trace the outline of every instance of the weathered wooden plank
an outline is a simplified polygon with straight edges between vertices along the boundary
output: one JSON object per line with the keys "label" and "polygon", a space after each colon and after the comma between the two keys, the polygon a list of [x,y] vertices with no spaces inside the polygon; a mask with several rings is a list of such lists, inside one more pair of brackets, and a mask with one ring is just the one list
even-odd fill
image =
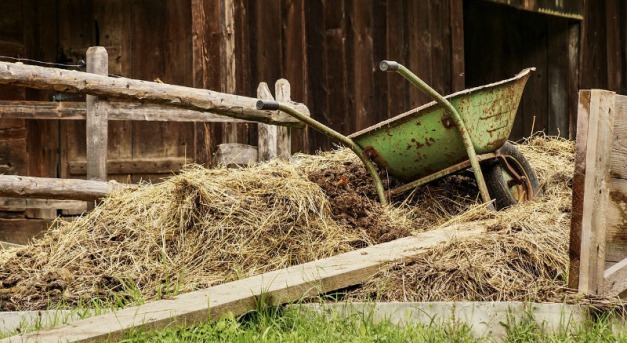
{"label": "weathered wooden plank", "polygon": [[620,27],[618,5],[619,0],[605,0],[605,10],[606,36],[604,38],[606,45],[607,55],[606,65],[608,85],[606,89],[618,92],[620,92],[622,80],[621,81],[622,62],[624,57],[621,56],[621,51],[619,47],[621,44],[619,36],[620,34]]}
{"label": "weathered wooden plank", "polygon": [[[395,1],[391,2],[387,2],[387,10],[386,14],[387,18],[386,36],[387,46],[387,59],[394,60],[405,64],[406,58],[406,49],[407,39],[405,38],[407,25],[406,24],[407,18],[406,7],[408,2],[402,1]],[[387,119],[404,112],[408,110],[408,94],[407,83],[402,80],[394,73],[385,73],[387,80]]]}
{"label": "weathered wooden plank", "polygon": [[[219,79],[220,70],[217,64],[212,62],[218,60],[213,54],[219,54],[219,43],[215,37],[220,37],[212,32],[216,32],[219,21],[211,19],[218,17],[218,6],[217,1],[203,0],[191,0],[192,64],[192,84],[194,88],[219,89]],[[196,162],[206,166],[210,165],[212,157],[211,157],[216,145],[220,140],[219,136],[221,132],[213,125],[206,123],[194,124],[195,145],[194,154]]]}
{"label": "weathered wooden plank", "polygon": [[609,199],[607,207],[605,211],[607,219],[606,234],[606,249],[605,260],[608,264],[615,263],[622,260],[627,257],[627,180],[623,179],[619,179],[611,178],[608,185],[609,191]]}
{"label": "weathered wooden plank", "polygon": [[572,23],[569,25],[568,50],[568,100],[569,132],[568,139],[575,140],[577,133],[577,118],[578,100],[577,96],[579,87],[579,60],[580,56],[579,52],[580,42],[580,23]]}
{"label": "weathered wooden plank", "polygon": [[[306,104],[308,103],[309,96],[308,87],[308,60],[306,38],[305,4],[306,0],[282,0],[283,7],[282,20],[282,34],[285,58],[283,60],[284,65],[282,69],[285,78],[291,81],[291,89],[292,97]],[[292,151],[299,152],[309,152],[309,136],[308,127],[292,130]]]}
{"label": "weathered wooden plank", "polygon": [[[584,189],[580,229],[581,233],[581,245],[579,267],[579,291],[587,293],[601,294],[603,290],[603,273],[605,269],[605,260],[607,215],[606,211],[609,200],[609,180],[610,154],[606,153],[611,149],[613,136],[614,98],[614,92],[594,90],[580,92],[580,104],[579,113],[587,112],[588,124],[585,150],[576,150],[576,166],[584,166],[584,172],[583,180],[579,177],[573,182],[583,182]],[[580,205],[573,204],[573,208],[579,209]],[[571,227],[571,232],[579,229],[575,227]],[[581,144],[576,148],[582,148]]]}
{"label": "weathered wooden plank", "polygon": [[627,180],[627,96],[620,95],[616,95],[615,100],[615,111],[614,132],[615,136],[611,152],[611,176]]}
{"label": "weathered wooden plank", "polygon": [[[349,92],[354,99],[350,104],[350,109],[345,119],[346,124],[345,133],[352,133],[366,128],[372,125],[376,124],[377,115],[379,115],[374,107],[374,79],[375,67],[373,59],[374,52],[373,47],[373,7],[374,1],[366,3],[356,2],[349,3],[350,7],[346,9],[349,16],[350,29],[349,37],[351,37],[352,43],[348,53],[351,63],[347,64],[349,68],[348,73],[350,79],[345,92]],[[336,94],[334,100],[343,95]],[[382,99],[387,95],[381,94]]]}
{"label": "weathered wooden plank", "polygon": [[22,245],[27,244],[35,237],[41,234],[47,230],[51,220],[39,219],[0,219],[0,241],[5,242]]}
{"label": "weathered wooden plank", "polygon": [[110,191],[121,188],[135,187],[131,185],[92,180],[63,179],[51,178],[30,177],[11,175],[0,175],[0,196],[12,197],[29,198],[61,199],[68,200],[82,200],[89,201],[101,198],[107,195]]}
{"label": "weathered wooden plank", "polygon": [[463,0],[450,0],[450,15],[451,37],[451,52],[452,56],[451,63],[451,80],[452,92],[462,91],[465,87],[465,76],[464,53],[464,25]]}
{"label": "weathered wooden plank", "polygon": [[[107,108],[101,104],[107,100],[92,95],[87,95],[86,102],[86,153],[87,163],[86,170],[87,178],[95,180],[107,181],[107,157],[108,127]],[[108,75],[108,58],[107,51],[102,47],[90,47],[87,51],[87,72],[102,75]]]}
{"label": "weathered wooden plank", "polygon": [[[432,34],[430,30],[431,10],[432,0],[424,0],[422,1],[412,1],[408,2],[407,9],[408,41],[413,43],[407,45],[408,55],[407,67],[411,70],[427,84],[431,84],[433,80],[432,75],[432,58],[431,54],[432,44]],[[429,97],[420,91],[415,87],[409,87],[409,106],[413,108],[431,101]]]}
{"label": "weathered wooden plank", "polygon": [[615,264],[604,272],[604,294],[611,297],[619,295],[627,289],[627,258],[625,258],[619,262]]}
{"label": "weathered wooden plank", "polygon": [[448,242],[455,238],[469,237],[485,232],[485,226],[480,225],[463,231],[456,227],[448,227],[342,254],[336,256],[275,271],[181,295],[173,299],[158,301],[78,321],[71,324],[48,330],[7,338],[0,342],[13,342],[34,341],[41,342],[114,340],[122,338],[125,332],[134,329],[157,329],[172,325],[192,325],[205,322],[209,319],[217,319],[229,312],[238,315],[255,309],[260,298],[267,299],[270,305],[277,305],[320,294],[362,283],[372,277],[382,266],[421,254],[440,244]]}
{"label": "weathered wooden plank", "polygon": [[17,209],[63,209],[85,211],[86,209],[86,205],[84,201],[68,200],[46,199],[30,199],[18,198],[0,197],[0,210],[4,211],[8,210],[13,211]]}
{"label": "weathered wooden plank", "polygon": [[[4,62],[0,62],[0,84],[5,84],[42,89],[48,89],[74,93],[80,93],[103,96],[140,100],[144,102],[168,104],[172,106],[219,114],[236,118],[289,126],[302,126],[303,124],[286,114],[275,111],[263,111],[254,109],[256,99],[240,96],[193,88],[125,78],[115,78],[68,70],[48,68]],[[309,112],[303,104],[290,104],[297,110],[304,112]]]}
{"label": "weathered wooden plank", "polygon": [[[260,123],[258,126],[258,161],[267,161],[277,157],[278,155],[277,138],[278,134],[277,130],[277,126]],[[266,82],[261,82],[257,89],[257,96],[259,99],[274,100],[270,90]]]}
{"label": "weathered wooden plank", "polygon": [[[248,121],[212,113],[184,109],[156,104],[132,102],[123,102],[117,101],[104,104],[107,108],[109,121],[162,121],[185,122],[205,122],[210,123],[235,122],[250,123]],[[39,101],[0,101],[0,119],[26,119],[65,120],[86,120],[86,106],[84,102],[61,102]]]}
{"label": "weathered wooden plank", "polygon": [[[277,157],[283,160],[289,160],[291,156],[291,130],[289,127],[285,127],[275,126],[277,134],[276,142],[277,150]],[[276,100],[283,103],[287,103],[291,102],[291,90],[290,83],[285,79],[278,79],[275,84],[275,92]]]}
{"label": "weathered wooden plank", "polygon": [[[180,171],[185,164],[190,162],[192,162],[184,157],[168,157],[164,158],[141,158],[114,160],[107,160],[107,167],[109,175],[120,174],[170,174]],[[69,173],[74,176],[79,175],[86,175],[87,162],[85,160],[69,161]]]}
{"label": "weathered wooden plank", "polygon": [[[220,26],[220,64],[222,68],[220,75],[221,83],[220,91],[226,93],[234,94],[236,91],[236,79],[237,81],[235,58],[235,38],[234,29],[235,25],[234,10],[234,0],[219,0],[220,12],[219,20]],[[245,137],[246,126],[228,123],[224,126],[223,139],[223,143],[245,143],[244,137]]]}
{"label": "weathered wooden plank", "polygon": [[550,18],[548,21],[548,67],[548,107],[547,130],[548,134],[553,135],[558,135],[562,137],[568,137],[569,127],[569,110],[568,81],[569,65],[565,61],[564,57],[568,56],[569,48],[569,24],[566,19],[558,18]]}

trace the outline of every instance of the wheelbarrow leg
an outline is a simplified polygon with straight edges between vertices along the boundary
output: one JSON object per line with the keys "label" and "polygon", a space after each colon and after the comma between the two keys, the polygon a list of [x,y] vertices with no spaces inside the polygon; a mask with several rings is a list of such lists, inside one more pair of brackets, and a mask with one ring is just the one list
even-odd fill
{"label": "wheelbarrow leg", "polygon": [[285,105],[275,101],[269,101],[259,100],[256,105],[257,109],[264,110],[280,110],[303,122],[307,125],[338,141],[349,147],[358,157],[363,163],[373,180],[377,194],[382,205],[387,205],[388,203],[383,184],[372,161],[365,155],[364,150],[349,138],[313,119]]}
{"label": "wheelbarrow leg", "polygon": [[463,140],[465,147],[483,202],[489,204],[490,209],[494,209],[480,165],[472,140],[468,132],[464,122],[461,116],[448,100],[443,97],[436,91],[424,82],[404,66],[394,61],[382,61],[379,66],[382,71],[396,71],[420,90],[441,105],[451,117]]}

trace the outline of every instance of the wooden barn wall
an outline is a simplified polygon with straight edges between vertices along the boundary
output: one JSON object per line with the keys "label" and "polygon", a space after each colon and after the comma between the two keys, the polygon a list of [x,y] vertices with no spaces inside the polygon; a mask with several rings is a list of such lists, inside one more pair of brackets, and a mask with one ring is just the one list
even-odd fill
{"label": "wooden barn wall", "polygon": [[577,107],[577,65],[578,61],[576,45],[581,21],[521,10],[508,6],[480,0],[464,0],[466,87],[478,86],[510,77],[526,67],[535,67],[536,71],[532,73],[522,97],[513,130],[510,139],[519,139],[540,131],[568,138],[574,126]]}
{"label": "wooden barn wall", "polygon": [[[235,0],[237,73],[237,89],[240,94],[253,95],[258,83],[264,81],[273,84],[278,78],[285,77],[292,83],[292,99],[306,103],[314,118],[344,134],[349,134],[372,125],[427,101],[426,97],[410,87],[399,75],[389,75],[377,70],[378,63],[384,59],[392,59],[405,64],[440,92],[447,94],[464,87],[462,0],[367,1],[351,0]],[[331,141],[324,136],[310,130],[293,133],[293,151],[311,152],[332,147]]]}
{"label": "wooden barn wall", "polygon": [[[265,80],[272,86],[278,78],[286,78],[292,83],[292,99],[308,104],[313,117],[345,134],[352,133],[423,103],[428,100],[399,76],[378,71],[377,64],[382,59],[393,59],[405,64],[442,94],[509,77],[524,67],[534,65],[539,69],[530,82],[515,126],[514,137],[528,135],[532,129],[563,133],[572,128],[572,94],[579,88],[601,87],[624,93],[626,76],[625,47],[627,7],[624,0],[586,1],[584,22],[522,11],[478,0],[420,0],[398,1],[372,0],[181,0],[50,0],[44,4],[34,0],[6,0],[0,18],[0,50],[6,55],[72,64],[83,58],[86,47],[103,44],[110,52],[110,73],[142,79],[153,80],[255,96],[258,83]],[[132,180],[167,175],[168,171],[158,166],[185,159],[209,164],[214,146],[225,139],[222,125],[174,123],[110,122],[109,159],[132,165],[132,161],[153,161],[154,172],[133,173]],[[11,159],[11,171],[30,175],[76,177],[71,171],[70,162],[84,160],[85,153],[84,122],[28,121],[2,121],[1,159]],[[333,147],[324,135],[306,129],[293,132],[293,151],[311,152]],[[256,124],[239,125],[234,140],[256,144]],[[4,98],[47,99],[45,92],[12,90],[20,94],[1,93]],[[233,44],[234,73],[223,67],[229,57],[225,39]],[[485,32],[498,32],[504,26],[509,42],[505,44]],[[233,6],[233,23],[225,19],[225,6]],[[0,160],[0,169],[10,165]],[[127,181],[126,175],[113,176]],[[480,24],[484,32],[474,30]]]}
{"label": "wooden barn wall", "polygon": [[582,28],[580,69],[579,78],[581,89],[604,89],[613,91],[623,95],[627,95],[627,0],[608,0],[602,1],[584,0],[584,12],[585,20]]}

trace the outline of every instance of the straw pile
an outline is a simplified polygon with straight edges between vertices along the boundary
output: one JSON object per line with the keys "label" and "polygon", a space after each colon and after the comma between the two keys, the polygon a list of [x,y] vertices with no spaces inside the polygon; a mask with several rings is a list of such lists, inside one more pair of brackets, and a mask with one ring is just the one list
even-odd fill
{"label": "straw pile", "polygon": [[453,193],[452,199],[462,199],[461,201],[445,200],[432,194],[432,190],[424,189],[423,199],[430,197],[441,213],[445,213],[452,203],[458,205],[451,207],[457,212],[465,206],[466,211],[454,217],[433,215],[437,226],[467,223],[472,226],[481,223],[488,224],[489,232],[476,237],[453,241],[449,244],[442,245],[421,256],[390,267],[350,296],[355,299],[374,299],[382,301],[557,301],[564,301],[569,292],[565,289],[567,265],[571,201],[571,180],[573,171],[574,143],[565,140],[537,137],[519,147],[536,172],[541,183],[543,195],[535,200],[498,212],[492,212],[478,204],[470,205],[462,188],[451,188]]}
{"label": "straw pile", "polygon": [[[151,300],[326,257],[396,237],[395,230],[408,234],[413,223],[397,210],[387,210],[353,190],[334,172],[328,175],[324,156],[301,159],[297,166],[277,161],[245,169],[219,169],[209,170],[196,166],[190,166],[180,174],[156,185],[145,185],[134,191],[120,191],[108,197],[90,213],[71,222],[57,221],[49,233],[29,246],[6,252],[0,259],[0,303],[3,310],[44,309],[53,304],[74,305],[91,301],[104,301],[123,304],[140,299]],[[339,173],[354,167],[357,162],[344,159],[350,153],[343,151],[333,155],[334,161],[340,163]],[[319,186],[308,180],[307,175],[327,184],[326,189],[345,189],[328,198]],[[344,208],[350,200],[360,210],[345,214]],[[380,225],[382,229],[369,234],[369,228]]]}
{"label": "straw pile", "polygon": [[558,294],[564,283],[567,260],[568,226],[570,218],[570,180],[572,173],[573,143],[562,140],[537,138],[520,147],[532,164],[543,184],[544,196],[532,202],[498,213],[490,212],[478,203],[477,192],[472,175],[454,175],[421,187],[408,197],[398,197],[394,207],[383,208],[379,205],[368,174],[350,151],[343,149],[315,156],[297,156],[291,164],[275,161],[244,169],[204,169],[194,165],[158,185],[144,185],[137,190],[115,192],[88,214],[71,222],[58,221],[49,233],[29,246],[5,252],[0,257],[0,302],[2,310],[41,309],[60,303],[70,305],[88,301],[116,301],[123,304],[141,298],[151,300],[329,256],[450,224],[487,220],[491,228],[489,234],[439,247],[416,259],[391,267],[348,297],[387,300],[495,300],[550,299]]}

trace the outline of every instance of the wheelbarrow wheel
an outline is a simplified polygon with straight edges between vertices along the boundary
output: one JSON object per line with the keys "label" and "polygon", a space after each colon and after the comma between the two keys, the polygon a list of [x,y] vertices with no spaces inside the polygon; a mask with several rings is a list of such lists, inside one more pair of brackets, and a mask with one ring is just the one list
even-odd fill
{"label": "wheelbarrow wheel", "polygon": [[516,147],[512,144],[507,142],[497,151],[500,156],[497,160],[487,164],[482,168],[488,190],[492,199],[495,200],[495,206],[497,210],[505,209],[518,203],[530,200],[539,193],[539,183],[535,173],[528,162]]}

